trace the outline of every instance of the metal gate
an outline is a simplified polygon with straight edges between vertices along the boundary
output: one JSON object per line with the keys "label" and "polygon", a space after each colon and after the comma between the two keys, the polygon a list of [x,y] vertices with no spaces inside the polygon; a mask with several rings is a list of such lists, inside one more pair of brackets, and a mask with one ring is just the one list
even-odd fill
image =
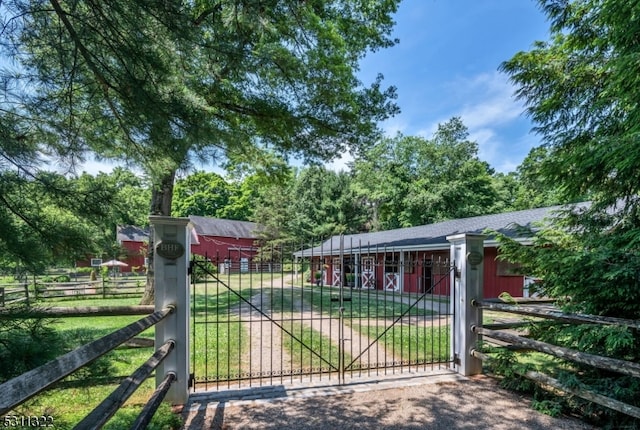
{"label": "metal gate", "polygon": [[[447,253],[405,252],[362,248],[343,250],[298,247],[286,250],[280,246],[263,248],[245,262],[235,261],[230,256],[196,257],[191,264],[192,293],[191,368],[193,389],[204,389],[321,381],[343,383],[348,379],[448,368],[452,360],[451,336],[453,320],[451,310],[450,264]],[[399,279],[399,288],[389,291],[385,290],[384,277],[391,263]]]}

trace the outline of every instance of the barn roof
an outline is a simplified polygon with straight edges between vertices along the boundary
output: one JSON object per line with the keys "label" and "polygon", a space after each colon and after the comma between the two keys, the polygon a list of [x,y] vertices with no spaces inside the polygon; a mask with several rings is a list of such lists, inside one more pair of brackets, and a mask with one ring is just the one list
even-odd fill
{"label": "barn roof", "polygon": [[238,238],[245,238],[256,239],[258,236],[259,228],[258,224],[252,222],[204,217],[191,215],[189,218],[195,227],[196,233],[200,236],[216,236]]}
{"label": "barn roof", "polygon": [[[482,233],[487,229],[497,231],[510,237],[518,236],[518,226],[531,228],[535,230],[540,223],[553,216],[560,210],[570,208],[566,206],[553,206],[548,207],[457,219],[419,226],[367,233],[344,235],[343,240],[343,250],[348,253],[368,252],[373,252],[376,248],[382,251],[418,249],[432,250],[441,249],[448,249],[450,244],[445,237],[465,233]],[[326,254],[335,254],[340,248],[341,236],[333,236],[315,248],[309,248],[295,254],[299,256],[306,256]],[[588,203],[582,203],[571,206],[577,208],[584,207]]]}
{"label": "barn roof", "polygon": [[117,226],[117,242],[121,243],[121,242],[125,241],[140,242],[148,241],[149,233],[148,227],[143,228],[135,226],[129,225]]}

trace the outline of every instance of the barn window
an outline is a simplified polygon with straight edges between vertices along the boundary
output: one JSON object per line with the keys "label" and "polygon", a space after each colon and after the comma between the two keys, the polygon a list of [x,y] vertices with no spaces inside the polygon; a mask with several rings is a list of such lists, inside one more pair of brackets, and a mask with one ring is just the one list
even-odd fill
{"label": "barn window", "polygon": [[520,264],[502,260],[497,260],[497,276],[521,276],[523,275]]}

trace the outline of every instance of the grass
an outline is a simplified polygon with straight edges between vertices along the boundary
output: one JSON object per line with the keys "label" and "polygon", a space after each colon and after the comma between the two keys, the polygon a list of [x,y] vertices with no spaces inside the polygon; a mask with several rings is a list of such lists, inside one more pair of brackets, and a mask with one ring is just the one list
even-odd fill
{"label": "grass", "polygon": [[[247,327],[239,319],[247,317],[252,299],[265,285],[271,313],[290,313],[304,301],[315,311],[330,317],[339,316],[339,302],[335,302],[336,290],[328,288],[286,286],[281,274],[244,274],[210,278],[192,288],[192,315],[191,354],[196,356],[194,372],[196,376],[235,377],[243,372],[244,353],[249,350],[250,338]],[[115,380],[129,375],[151,356],[154,348],[118,348],[23,404],[12,412],[24,415],[50,415],[54,418],[55,428],[66,429],[74,426],[117,387]],[[292,359],[294,368],[318,369],[322,367],[337,366],[341,358],[338,345],[329,338],[299,322],[289,322],[288,329],[308,347],[300,347],[299,341],[287,335],[283,336],[283,346]],[[407,312],[407,316],[431,316],[431,310],[416,307],[409,310],[409,305],[389,300],[389,296],[404,297],[397,294],[378,291],[352,290],[346,292],[352,300],[344,302],[344,318],[351,324],[365,318],[389,320]],[[87,317],[57,318],[51,326],[63,343],[63,353],[113,332],[143,317],[141,316],[115,316],[111,317]],[[390,350],[410,351],[415,360],[436,359],[428,356],[427,347],[420,349],[418,345],[448,345],[448,327],[438,329],[412,328],[411,340],[401,339],[399,330],[395,328],[382,336],[381,340]],[[130,425],[153,391],[155,384],[154,378],[150,378],[140,387],[104,428],[124,428]],[[37,306],[116,306],[137,305],[140,297],[124,297],[110,298],[92,297],[39,301]],[[157,414],[151,428],[172,428],[180,424],[165,404]],[[380,333],[381,327],[362,326],[363,333],[374,339]],[[153,328],[140,333],[140,337],[153,338],[155,332]],[[344,353],[344,363],[349,364],[353,359],[348,353]],[[276,283],[274,288],[268,287],[272,282]],[[279,288],[278,281],[286,288]],[[448,346],[444,350],[448,355]]]}
{"label": "grass", "polygon": [[[153,348],[131,348],[119,347],[60,381],[52,387],[17,407],[12,413],[19,415],[41,416],[46,415],[53,417],[53,423],[56,429],[71,429],[118,387],[119,380],[131,374],[153,354]],[[144,317],[142,316],[117,316],[93,317],[55,318],[51,324],[61,344],[54,345],[61,349],[60,353],[64,353],[102,337]],[[155,378],[148,378],[135,392],[104,428],[113,429],[130,427],[155,388]],[[126,298],[104,299],[91,298],[90,299],[56,300],[39,301],[37,306],[113,306],[138,304],[140,298]],[[164,405],[155,415],[151,428],[177,428],[181,425],[179,417],[172,413],[168,405]],[[155,331],[151,328],[141,333],[138,337],[153,338]]]}
{"label": "grass", "polygon": [[390,328],[379,326],[361,325],[357,324],[352,326],[355,329],[372,340],[376,339],[385,346],[386,350],[395,355],[402,357],[402,361],[407,361],[411,363],[430,363],[445,362],[450,360],[450,326],[446,325],[429,327],[401,326],[394,326]]}
{"label": "grass", "polygon": [[[352,319],[394,319],[401,315],[410,316],[425,316],[434,315],[432,310],[410,305],[418,298],[411,296],[401,296],[375,290],[346,290],[342,304],[345,318]],[[319,288],[314,286],[299,288],[290,288],[287,292],[277,296],[276,306],[289,311],[294,302],[300,303],[303,301],[311,305],[314,311],[324,314],[330,317],[338,317],[340,312],[339,290],[330,288]],[[389,300],[391,296],[399,298],[404,298],[410,303],[402,303],[397,301]]]}
{"label": "grass", "polygon": [[[300,323],[291,322],[285,327],[294,337],[285,334],[283,341],[283,347],[287,352],[291,358],[291,365],[292,369],[306,369],[316,371],[332,371],[337,369],[340,363],[340,348],[328,337],[315,330]],[[352,359],[349,354],[344,353],[344,361],[349,363]]]}

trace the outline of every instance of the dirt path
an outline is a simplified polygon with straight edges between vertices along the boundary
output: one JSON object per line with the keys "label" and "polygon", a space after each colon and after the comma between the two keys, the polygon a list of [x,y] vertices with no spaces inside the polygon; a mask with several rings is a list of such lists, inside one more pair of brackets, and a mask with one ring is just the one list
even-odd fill
{"label": "dirt path", "polygon": [[245,320],[244,324],[249,335],[249,350],[242,355],[242,373],[257,377],[261,375],[279,375],[282,371],[291,368],[292,360],[283,344],[283,336],[289,336],[280,328],[291,329],[292,321],[298,321],[303,325],[330,339],[335,346],[340,344],[342,335],[345,339],[344,344],[346,364],[363,365],[394,362],[398,359],[379,342],[373,343],[373,339],[364,335],[357,329],[341,323],[338,318],[331,318],[314,310],[306,300],[293,300],[291,312],[273,312],[271,296],[283,287],[296,291],[303,289],[288,284],[288,280],[284,279],[280,284],[262,286],[259,292],[251,297],[248,303],[240,303],[233,313]]}

